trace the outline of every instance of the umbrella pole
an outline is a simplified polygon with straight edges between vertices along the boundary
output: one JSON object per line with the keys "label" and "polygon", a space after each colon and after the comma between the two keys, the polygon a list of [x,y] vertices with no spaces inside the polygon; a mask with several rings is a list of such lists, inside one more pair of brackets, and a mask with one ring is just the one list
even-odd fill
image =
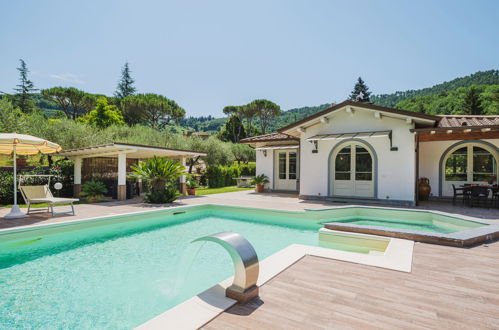
{"label": "umbrella pole", "polygon": [[14,204],[12,207],[11,211],[5,217],[5,218],[10,219],[22,218],[26,216],[24,213],[22,213],[18,205],[17,204],[17,166],[16,157],[17,159],[16,150],[16,146],[14,143],[13,150],[13,168],[14,196]]}

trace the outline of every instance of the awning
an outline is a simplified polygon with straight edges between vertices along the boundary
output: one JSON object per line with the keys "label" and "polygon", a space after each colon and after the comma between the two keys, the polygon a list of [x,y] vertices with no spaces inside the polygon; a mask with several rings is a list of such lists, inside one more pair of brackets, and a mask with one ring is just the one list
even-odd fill
{"label": "awning", "polygon": [[256,148],[257,152],[259,150],[275,150],[292,149],[296,149],[300,146],[297,145],[293,145],[295,146],[283,146],[265,147],[260,147]]}
{"label": "awning", "polygon": [[386,131],[378,131],[358,132],[348,133],[326,134],[321,134],[313,136],[307,139],[307,141],[329,140],[342,139],[359,138],[386,137],[391,137],[391,130]]}

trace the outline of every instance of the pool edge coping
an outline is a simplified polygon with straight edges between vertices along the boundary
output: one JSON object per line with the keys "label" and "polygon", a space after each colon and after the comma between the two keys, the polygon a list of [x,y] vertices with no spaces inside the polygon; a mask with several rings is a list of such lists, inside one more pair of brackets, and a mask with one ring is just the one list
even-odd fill
{"label": "pool edge coping", "polygon": [[[262,286],[306,256],[312,256],[394,270],[394,271],[411,272],[414,242],[410,240],[377,236],[390,241],[383,254],[366,254],[330,249],[324,247],[293,244],[271,255],[260,262],[260,275],[257,282],[258,286]],[[223,312],[237,303],[235,300],[225,297],[225,289],[232,284],[232,276],[195,296],[158,315],[135,328],[139,330],[150,330],[170,328],[179,329],[198,329],[215,318]],[[377,235],[351,233],[352,235],[373,237]]]}

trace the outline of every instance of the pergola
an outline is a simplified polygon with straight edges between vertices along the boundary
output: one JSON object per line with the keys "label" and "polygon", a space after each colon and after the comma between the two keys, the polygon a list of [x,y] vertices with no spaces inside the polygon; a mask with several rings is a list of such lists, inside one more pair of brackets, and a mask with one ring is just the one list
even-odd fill
{"label": "pergola", "polygon": [[[187,157],[188,158],[208,155],[203,152],[199,152],[188,150],[183,150],[143,145],[131,144],[114,142],[114,143],[61,151],[58,155],[66,157],[74,161],[74,196],[78,198],[81,191],[82,171],[82,167],[83,159],[88,158],[96,158],[100,157],[113,158],[117,158],[117,171],[118,175],[117,182],[117,194],[118,200],[126,200],[127,159],[133,159],[138,160],[150,158],[154,156],[161,157],[167,157],[180,160],[181,164],[185,166]],[[185,179],[185,175],[180,177],[181,191],[184,195],[186,191]]]}

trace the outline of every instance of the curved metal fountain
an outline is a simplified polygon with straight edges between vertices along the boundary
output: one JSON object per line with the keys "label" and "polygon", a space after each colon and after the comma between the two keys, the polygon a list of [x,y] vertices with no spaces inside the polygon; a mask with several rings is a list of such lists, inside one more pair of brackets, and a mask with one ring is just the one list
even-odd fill
{"label": "curved metal fountain", "polygon": [[255,250],[249,241],[239,234],[232,232],[222,232],[196,239],[191,242],[206,241],[214,242],[224,247],[229,253],[234,265],[234,280],[231,286],[227,288],[225,293],[227,297],[234,299],[241,303],[244,303],[258,295],[258,286],[256,285],[259,273],[259,264],[258,257]]}

